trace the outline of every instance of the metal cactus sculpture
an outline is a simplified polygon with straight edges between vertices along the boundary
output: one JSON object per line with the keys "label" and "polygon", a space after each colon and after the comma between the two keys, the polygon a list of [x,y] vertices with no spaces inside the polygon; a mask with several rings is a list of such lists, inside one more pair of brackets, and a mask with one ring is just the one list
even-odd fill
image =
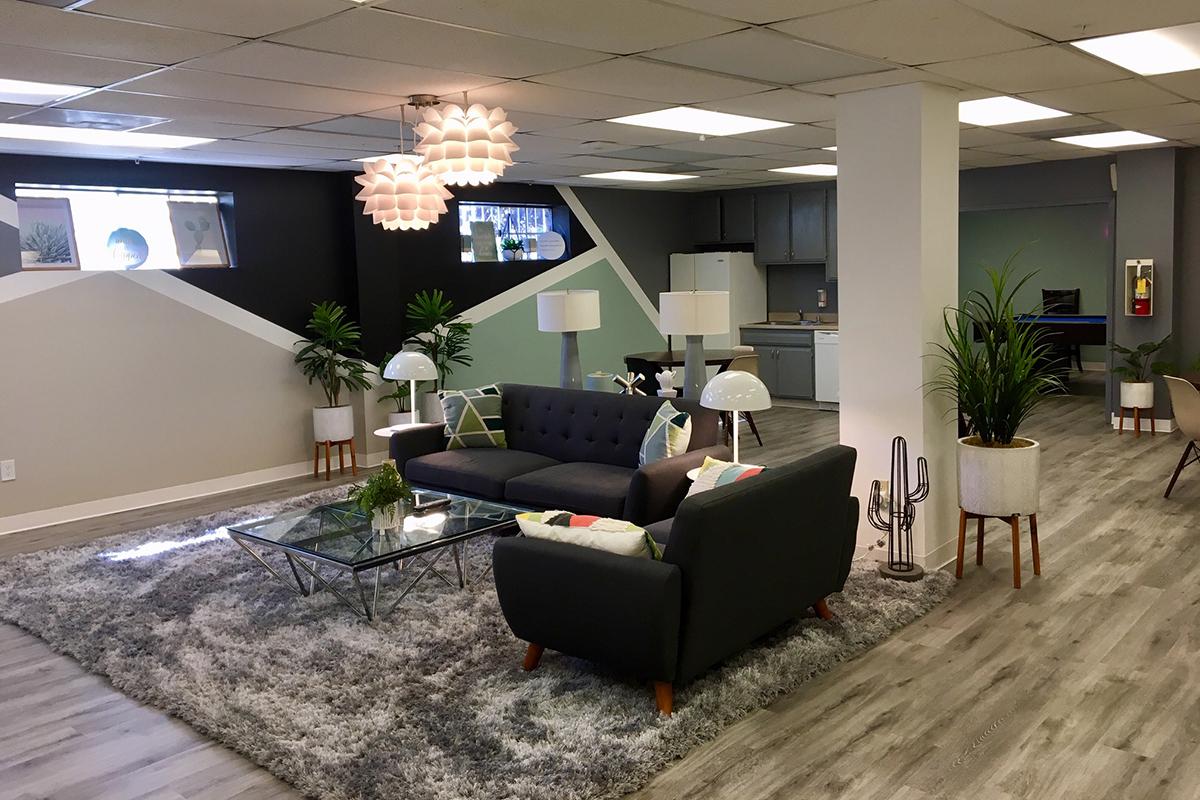
{"label": "metal cactus sculpture", "polygon": [[[886,488],[877,480],[873,481],[868,506],[868,518],[872,526],[888,534],[888,561],[879,565],[879,572],[884,577],[907,581],[920,580],[924,575],[922,567],[914,562],[912,556],[912,528],[916,511],[915,504],[924,500],[929,494],[928,466],[925,457],[917,457],[917,486],[910,492],[907,446],[904,437],[896,436],[892,443],[890,480]],[[885,491],[887,495],[887,507],[883,507]]]}

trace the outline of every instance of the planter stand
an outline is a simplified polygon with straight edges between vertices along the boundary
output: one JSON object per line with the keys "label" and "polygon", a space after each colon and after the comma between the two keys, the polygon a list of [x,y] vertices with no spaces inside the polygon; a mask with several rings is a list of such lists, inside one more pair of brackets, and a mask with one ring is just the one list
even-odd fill
{"label": "planter stand", "polygon": [[[1021,589],[1020,521],[1020,515],[998,516],[978,515],[960,508],[960,521],[957,553],[956,578],[961,579],[963,574],[964,556],[967,521],[971,519],[978,520],[976,560],[977,565],[983,565],[984,539],[984,523],[987,518],[1001,519],[1009,523],[1012,531],[1013,577],[1014,588]],[[1037,523],[1037,514],[1030,514],[1029,518],[1034,574],[1041,576]]]}
{"label": "planter stand", "polygon": [[[1133,427],[1135,438],[1140,437],[1141,431],[1141,413],[1143,409],[1136,407],[1132,407],[1120,406],[1118,435],[1122,435],[1124,428],[1124,424],[1126,411],[1132,412]],[[1149,409],[1150,434],[1155,436],[1155,417],[1153,409]]]}
{"label": "planter stand", "polygon": [[323,445],[325,449],[325,478],[328,482],[331,478],[330,449],[333,444],[337,446],[339,458],[339,475],[344,474],[345,464],[344,452],[343,448],[348,445],[350,451],[352,475],[357,477],[357,465],[354,438],[344,440],[319,442],[314,442],[314,459],[313,476],[316,480],[319,476],[319,461],[320,449]]}

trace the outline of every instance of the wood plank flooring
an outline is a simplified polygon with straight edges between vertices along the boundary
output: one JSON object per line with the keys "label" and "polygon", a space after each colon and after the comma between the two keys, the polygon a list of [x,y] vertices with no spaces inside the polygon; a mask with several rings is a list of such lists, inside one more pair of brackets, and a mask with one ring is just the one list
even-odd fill
{"label": "wood plank flooring", "polygon": [[[1108,431],[1095,398],[1052,399],[1031,423],[1029,433],[1043,442],[1042,578],[1034,578],[1025,537],[1025,588],[1012,590],[1009,540],[999,523],[989,524],[984,567],[970,563],[952,599],[887,642],[745,719],[662,774],[632,797],[643,800],[735,798],[739,800],[853,798],[1010,800],[1014,798],[1196,798],[1200,791],[1200,467],[1184,473],[1170,501],[1160,497],[1184,443],[1179,435],[1134,438]],[[293,798],[299,795],[262,770],[161,713],[138,705],[22,631],[0,624],[0,800],[131,798]],[[316,484],[299,481],[0,538],[0,556],[188,517],[211,510],[296,493]],[[777,465],[837,441],[836,414],[779,408],[755,415],[767,446],[760,450],[743,427],[744,460]]]}

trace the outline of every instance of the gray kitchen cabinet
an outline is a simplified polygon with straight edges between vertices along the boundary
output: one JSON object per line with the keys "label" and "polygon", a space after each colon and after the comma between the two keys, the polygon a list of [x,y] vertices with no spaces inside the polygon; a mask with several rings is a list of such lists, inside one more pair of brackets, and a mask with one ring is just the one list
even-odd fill
{"label": "gray kitchen cabinet", "polygon": [[778,367],[775,357],[776,347],[765,346],[755,346],[755,352],[758,356],[758,375],[773,398],[778,396]]}
{"label": "gray kitchen cabinet", "polygon": [[790,192],[790,245],[792,262],[823,262],[826,257],[826,194],[824,189],[798,189]]}
{"label": "gray kitchen cabinet", "polygon": [[755,263],[762,265],[789,263],[791,259],[790,220],[790,197],[787,192],[777,191],[758,193],[755,198],[755,227],[754,236],[755,250],[754,255]]}
{"label": "gray kitchen cabinet", "polygon": [[720,196],[722,231],[721,242],[733,244],[753,242],[755,237],[755,214],[754,195],[749,193],[725,193]]}
{"label": "gray kitchen cabinet", "polygon": [[815,399],[815,356],[813,335],[811,331],[791,329],[741,328],[741,343],[753,346],[759,358],[759,376],[773,397],[809,400]]}
{"label": "gray kitchen cabinet", "polygon": [[809,188],[786,191],[765,191],[754,195],[755,242],[755,262],[761,265],[825,262],[828,255],[827,242],[829,235],[826,190]]}
{"label": "gray kitchen cabinet", "polygon": [[776,349],[776,359],[778,393],[780,397],[810,400],[815,397],[815,372],[814,349],[811,345],[801,347],[782,347]]}
{"label": "gray kitchen cabinet", "polygon": [[827,253],[826,262],[826,281],[835,282],[838,278],[837,220],[837,192],[836,188],[827,191],[826,198]]}

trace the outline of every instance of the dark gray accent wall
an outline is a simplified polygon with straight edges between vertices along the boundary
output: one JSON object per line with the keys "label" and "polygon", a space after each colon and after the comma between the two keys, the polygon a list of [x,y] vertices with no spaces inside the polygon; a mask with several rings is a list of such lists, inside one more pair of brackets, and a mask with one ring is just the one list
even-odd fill
{"label": "dark gray accent wall", "polygon": [[1183,366],[1192,367],[1200,356],[1200,149],[1178,150],[1180,192],[1180,231],[1176,281],[1176,357]]}
{"label": "dark gray accent wall", "polygon": [[[0,221],[0,276],[20,271],[19,232],[18,228]],[[0,202],[15,201],[15,193],[13,182],[6,173],[3,164],[0,164]]]}
{"label": "dark gray accent wall", "polygon": [[[768,312],[775,312],[838,313],[838,283],[826,281],[826,268],[824,264],[798,264],[794,265],[771,265],[766,268]],[[817,289],[826,289],[828,304],[825,308],[818,308]]]}
{"label": "dark gray accent wall", "polygon": [[649,298],[657,306],[659,293],[669,291],[670,253],[695,251],[690,220],[693,198],[691,193],[575,187],[574,192]]}

